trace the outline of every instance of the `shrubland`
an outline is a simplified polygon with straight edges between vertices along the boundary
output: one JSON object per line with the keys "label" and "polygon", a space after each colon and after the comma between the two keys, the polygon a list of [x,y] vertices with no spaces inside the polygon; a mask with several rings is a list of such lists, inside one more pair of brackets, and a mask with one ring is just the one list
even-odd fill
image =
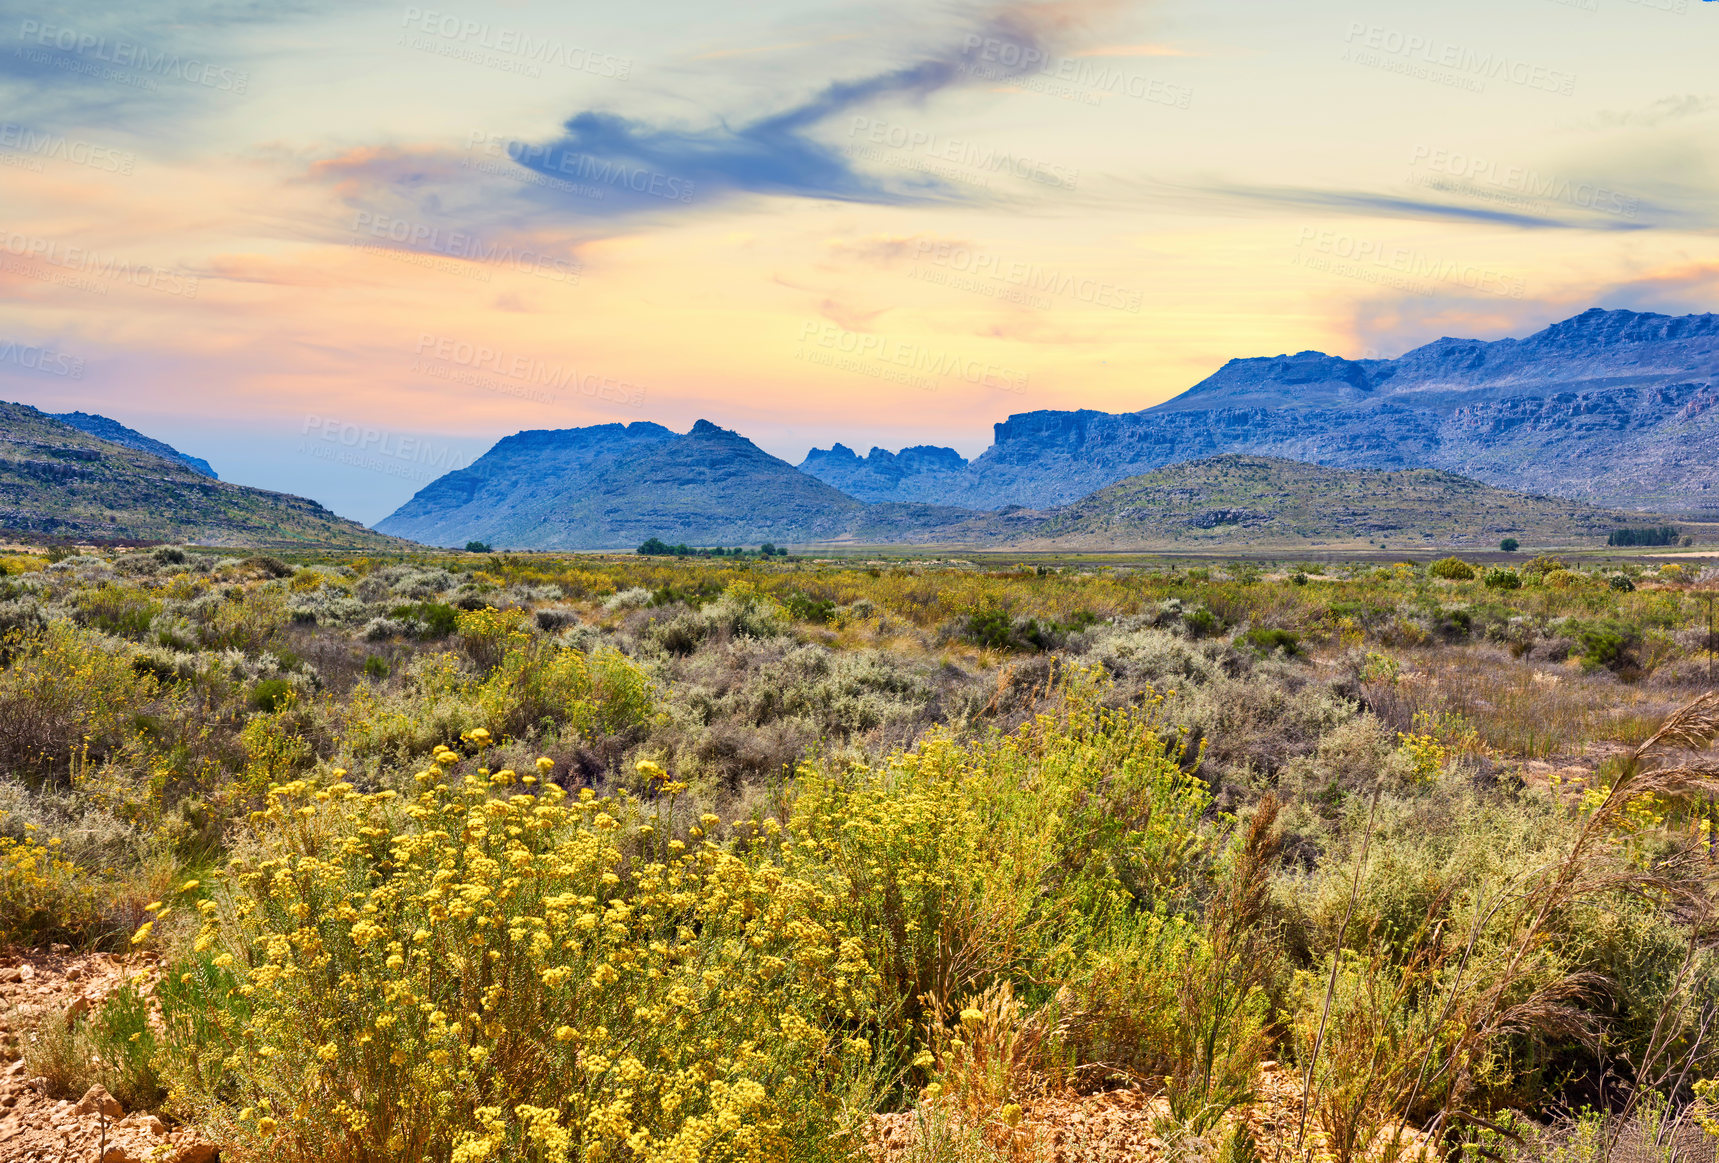
{"label": "shrubland", "polygon": [[1694,570],[1535,559],[1509,571],[1463,563],[1104,565],[440,555],[249,557],[166,547],[6,562],[0,605],[0,941],[150,951],[160,976],[37,1032],[29,1057],[66,1092],[89,1080],[202,1131],[234,1159],[862,1159],[872,1115],[916,1111],[923,1160],[1026,1158],[1021,1105],[1048,1094],[1139,1087],[1164,1100],[1161,1140],[1193,1158],[1264,1154],[1245,1117],[1268,1059],[1295,1073],[1302,1123],[1271,1149],[1352,1158],[1409,1149],[1597,1157],[1621,1143],[1710,1122],[1719,980],[1711,947],[1714,698],[1707,691],[1705,580]]}

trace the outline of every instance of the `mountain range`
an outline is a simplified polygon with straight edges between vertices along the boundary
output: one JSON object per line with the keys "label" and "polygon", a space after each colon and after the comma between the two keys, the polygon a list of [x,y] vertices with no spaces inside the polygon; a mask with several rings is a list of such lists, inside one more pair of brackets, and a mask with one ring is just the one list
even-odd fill
{"label": "mountain range", "polygon": [[474,539],[500,546],[548,549],[632,548],[651,537],[708,545],[757,544],[767,540],[794,543],[862,538],[871,541],[921,540],[933,531],[973,518],[971,511],[925,504],[865,503],[765,452],[743,436],[701,419],[684,436],[652,422],[521,432],[500,441],[471,466],[442,475],[375,527],[381,532],[437,545],[459,545]]}
{"label": "mountain range", "polygon": [[706,419],[684,434],[650,422],[520,432],[499,441],[475,463],[434,480],[370,532],[303,498],[219,482],[208,464],[104,416],[0,404],[0,528],[84,538],[168,539],[266,546],[400,546],[393,537],[455,547],[477,539],[504,549],[629,549],[652,537],[698,545],[917,544],[1089,548],[1376,543],[1478,546],[1508,535],[1543,544],[1573,544],[1661,514],[1702,522],[1719,516],[1719,314],[1673,316],[1593,309],[1519,340],[1440,339],[1394,359],[1350,360],[1317,352],[1233,360],[1175,399],[1135,412],[1035,411],[996,423],[994,444],[971,462],[949,447],[812,449],[798,468]]}
{"label": "mountain range", "polygon": [[1012,506],[993,511],[920,503],[860,501],[764,452],[744,437],[702,419],[684,436],[648,421],[559,431],[529,431],[504,439],[469,468],[446,474],[377,526],[383,532],[432,544],[458,546],[474,538],[499,547],[562,550],[631,548],[653,537],[698,545],[797,544],[905,544],[1052,549],[1197,549],[1231,545],[1294,547],[1375,545],[1485,548],[1510,535],[1534,545],[1600,543],[1619,525],[1655,520],[1563,499],[1527,496],[1436,470],[1350,470],[1276,458],[1230,454],[1184,462],[1125,480],[1068,505],[1043,510]]}
{"label": "mountain range", "polygon": [[[203,464],[103,417],[80,414],[77,426],[26,405],[0,402],[0,530],[81,540],[156,540],[269,548],[407,548],[402,543],[335,514],[306,498],[222,482],[191,464]],[[121,441],[91,434],[115,429],[130,436]],[[173,455],[156,453],[155,444]]]}
{"label": "mountain range", "polygon": [[1167,402],[1135,412],[1039,411],[1014,415],[995,425],[993,445],[969,463],[949,448],[917,447],[895,454],[876,448],[863,458],[841,445],[807,454],[802,470],[864,501],[932,501],[989,510],[1015,504],[1040,509],[1065,504],[1126,478],[1180,461],[1233,451],[1353,468],[1439,468],[1501,487],[1612,506],[1712,519],[1719,517],[1719,314],[1674,316],[1594,308],[1520,340],[1440,339],[1393,359],[1352,360],[1317,352],[1231,360],[1205,380]]}

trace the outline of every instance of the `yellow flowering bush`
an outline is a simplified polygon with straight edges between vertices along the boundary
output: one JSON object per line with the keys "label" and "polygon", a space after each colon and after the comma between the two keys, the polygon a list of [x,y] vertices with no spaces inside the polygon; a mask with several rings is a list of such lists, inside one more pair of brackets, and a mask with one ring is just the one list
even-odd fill
{"label": "yellow flowering bush", "polygon": [[96,881],[72,863],[57,856],[58,838],[44,843],[36,838],[34,826],[26,826],[24,838],[0,835],[0,946],[15,944],[40,944],[52,939],[81,938],[93,935],[101,920]]}
{"label": "yellow flowering bush", "polygon": [[1433,734],[1423,734],[1399,733],[1398,753],[1406,762],[1412,779],[1419,783],[1430,783],[1436,780],[1448,757],[1446,749]]}
{"label": "yellow flowering bush", "polygon": [[[440,749],[409,797],[299,780],[275,786],[253,821],[261,852],[233,866],[224,890],[202,904],[204,922],[190,957],[163,978],[170,1079],[178,1103],[237,1149],[273,1159],[487,1159],[772,1160],[847,1149],[852,1116],[911,1064],[916,1014],[944,1012],[948,999],[1007,977],[1026,983],[1079,977],[1114,919],[1180,891],[1201,848],[1197,824],[1210,795],[1162,746],[1154,713],[1103,710],[1095,682],[1071,686],[1063,714],[1041,717],[1013,734],[962,745],[940,736],[875,768],[801,767],[785,825],[774,818],[676,820],[681,784],[649,760],[640,769],[658,800],[570,793],[547,781],[550,760],[524,776]],[[474,728],[464,742],[482,749],[491,735]]]}
{"label": "yellow flowering bush", "polygon": [[454,774],[451,762],[420,773],[413,801],[300,781],[276,787],[256,822],[272,853],[233,874],[225,907],[209,902],[192,961],[167,976],[162,997],[174,1039],[169,1072],[177,1093],[238,1149],[281,1160],[553,1158],[667,1160],[779,1160],[787,1144],[836,1125],[844,1087],[871,1063],[866,1042],[837,1034],[869,1007],[875,979],[857,949],[817,919],[833,913],[840,884],[812,854],[769,835],[735,848],[671,840],[673,797],[654,807],[564,790],[509,771]]}

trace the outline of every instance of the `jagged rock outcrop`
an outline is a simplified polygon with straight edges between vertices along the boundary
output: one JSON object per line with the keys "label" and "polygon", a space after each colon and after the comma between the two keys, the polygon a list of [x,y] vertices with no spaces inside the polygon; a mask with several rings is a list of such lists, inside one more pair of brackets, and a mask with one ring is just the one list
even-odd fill
{"label": "jagged rock outcrop", "polygon": [[956,479],[969,463],[952,448],[923,445],[906,448],[895,454],[876,446],[863,458],[839,442],[827,450],[812,448],[799,469],[856,498],[867,501],[902,501],[901,483],[905,480],[913,481],[911,500],[923,500],[934,493],[938,479]]}

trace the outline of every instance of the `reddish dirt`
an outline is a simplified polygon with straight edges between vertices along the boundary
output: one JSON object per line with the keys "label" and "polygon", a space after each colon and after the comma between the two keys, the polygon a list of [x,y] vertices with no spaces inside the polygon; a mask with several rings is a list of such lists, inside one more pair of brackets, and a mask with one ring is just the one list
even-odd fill
{"label": "reddish dirt", "polygon": [[133,975],[151,976],[157,970],[143,955],[77,954],[57,951],[0,954],[0,1163],[216,1163],[217,1150],[185,1129],[172,1129],[147,1112],[127,1113],[98,1086],[75,1101],[50,1097],[42,1080],[30,1078],[22,1055],[28,1031],[44,1018],[56,1018],[74,1008],[94,1009]]}
{"label": "reddish dirt", "polygon": [[[1158,1130],[1169,1112],[1168,1103],[1161,1097],[1134,1090],[1115,1090],[1086,1095],[1054,1095],[1024,1103],[1012,1157],[1024,1163],[1162,1163],[1212,1157],[1218,1144],[1166,1144]],[[1236,1112],[1256,1141],[1256,1158],[1267,1163],[1317,1163],[1331,1157],[1323,1135],[1310,1120],[1297,1148],[1302,1093],[1300,1079],[1274,1062],[1266,1062],[1257,1081],[1255,1101]],[[874,1116],[868,1151],[874,1163],[900,1163],[909,1156],[919,1139],[920,1115],[915,1111]],[[1408,1128],[1400,1159],[1420,1159],[1421,1135]]]}

